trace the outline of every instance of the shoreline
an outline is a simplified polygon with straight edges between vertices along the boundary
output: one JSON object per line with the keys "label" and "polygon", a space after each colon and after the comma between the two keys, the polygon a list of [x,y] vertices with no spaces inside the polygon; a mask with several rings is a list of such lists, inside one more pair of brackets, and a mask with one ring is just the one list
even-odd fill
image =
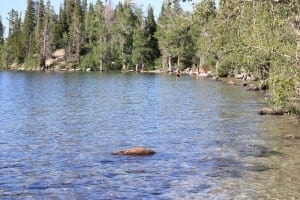
{"label": "shoreline", "polygon": [[137,71],[133,70],[121,71],[123,70],[108,70],[110,71],[102,70],[104,71],[96,70],[91,70],[91,68],[84,69],[65,67],[67,68],[60,68],[57,66],[52,66],[54,67],[50,67],[47,69],[43,70],[39,68],[33,68],[17,67],[19,68],[14,67],[4,68],[0,68],[0,71],[8,71],[31,72],[42,72],[40,73],[49,72],[112,72],[133,73],[131,72],[140,73],[150,73],[156,74],[167,73],[165,74],[169,73],[161,70]]}

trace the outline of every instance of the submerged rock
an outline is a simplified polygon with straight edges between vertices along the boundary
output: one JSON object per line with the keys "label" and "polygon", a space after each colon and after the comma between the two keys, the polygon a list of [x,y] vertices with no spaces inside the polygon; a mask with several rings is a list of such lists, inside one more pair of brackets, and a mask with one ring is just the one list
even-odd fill
{"label": "submerged rock", "polygon": [[247,169],[245,170],[257,172],[262,172],[274,169],[274,168],[263,165],[254,165],[252,166],[246,166],[245,168]]}
{"label": "submerged rock", "polygon": [[135,147],[125,150],[119,150],[112,153],[113,155],[128,156],[149,156],[155,154],[156,152],[150,149],[147,149],[143,147]]}
{"label": "submerged rock", "polygon": [[258,113],[261,115],[283,115],[284,113],[283,109],[279,108],[262,108]]}
{"label": "submerged rock", "polygon": [[259,87],[253,84],[250,84],[248,89],[247,87],[247,91],[259,91],[260,90]]}
{"label": "submerged rock", "polygon": [[277,156],[282,155],[282,153],[278,151],[272,149],[272,148],[261,145],[253,144],[248,144],[245,146],[241,146],[241,150],[240,148],[239,153],[242,157],[264,157]]}
{"label": "submerged rock", "polygon": [[285,135],[284,138],[293,140],[297,140],[300,139],[300,136],[290,135]]}

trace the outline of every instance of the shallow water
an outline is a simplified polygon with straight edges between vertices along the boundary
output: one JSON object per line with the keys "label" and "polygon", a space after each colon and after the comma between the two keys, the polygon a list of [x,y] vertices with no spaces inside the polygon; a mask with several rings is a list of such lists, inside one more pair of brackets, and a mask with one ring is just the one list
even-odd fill
{"label": "shallow water", "polygon": [[[247,92],[241,88],[229,86],[208,80],[199,80],[189,77],[176,78],[172,76],[151,74],[93,73],[40,73],[8,72],[2,71],[0,78],[0,199],[300,199],[300,140],[284,139],[285,135],[300,135],[300,126],[292,123],[285,117],[266,117],[257,115],[256,111],[263,106],[263,96],[257,93]],[[133,146],[144,146],[157,151],[155,155],[148,157],[124,157],[111,155],[112,151],[129,148]]]}

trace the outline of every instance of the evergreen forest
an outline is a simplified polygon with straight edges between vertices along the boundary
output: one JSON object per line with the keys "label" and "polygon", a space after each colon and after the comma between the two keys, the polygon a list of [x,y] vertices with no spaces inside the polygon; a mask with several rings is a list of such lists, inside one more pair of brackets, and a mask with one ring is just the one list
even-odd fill
{"label": "evergreen forest", "polygon": [[[89,4],[87,0],[65,0],[56,14],[50,0],[27,0],[27,7],[23,16],[20,11],[12,9],[7,15],[8,27],[4,27],[2,18],[0,16],[0,69],[6,69],[45,70],[46,68],[100,71],[120,70],[125,71],[142,71],[159,70],[167,72],[205,67],[219,77],[226,77],[244,73],[250,74],[258,79],[260,85],[269,89],[271,96],[270,101],[271,105],[283,107],[287,112],[300,114],[300,0],[221,0],[218,6],[214,0],[203,0],[193,4],[193,11],[184,11],[179,0],[164,0],[159,16],[155,18],[153,8],[149,6],[145,14],[141,7],[129,0],[125,0],[115,6],[109,0],[105,1],[98,0],[94,3]],[[62,55],[53,54],[60,51]],[[4,36],[4,28],[8,34]]]}

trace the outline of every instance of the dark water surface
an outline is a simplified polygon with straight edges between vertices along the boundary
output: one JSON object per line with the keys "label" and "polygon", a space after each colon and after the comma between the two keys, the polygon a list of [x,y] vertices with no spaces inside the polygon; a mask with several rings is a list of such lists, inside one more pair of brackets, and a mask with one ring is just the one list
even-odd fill
{"label": "dark water surface", "polygon": [[[285,117],[260,117],[255,113],[262,105],[262,96],[255,93],[247,92],[239,87],[227,86],[216,82],[185,77],[178,79],[172,76],[148,74],[94,73],[36,73],[0,72],[0,199],[300,199],[300,140],[287,140],[284,135],[300,135],[300,126],[288,121]],[[110,155],[112,151],[129,148],[133,146],[145,146],[158,152],[153,157],[122,157]]]}

